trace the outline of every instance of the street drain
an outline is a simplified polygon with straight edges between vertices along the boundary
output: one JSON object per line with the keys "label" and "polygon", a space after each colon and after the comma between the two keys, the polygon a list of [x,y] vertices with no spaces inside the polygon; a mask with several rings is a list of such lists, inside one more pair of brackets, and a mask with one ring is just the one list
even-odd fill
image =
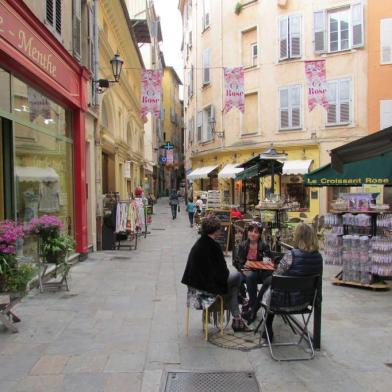
{"label": "street drain", "polygon": [[73,293],[69,293],[71,294],[64,294],[64,295],[59,298],[61,299],[67,299],[75,297],[79,295],[80,294]]}
{"label": "street drain", "polygon": [[386,366],[390,368],[392,368],[392,363],[385,363]]}
{"label": "street drain", "polygon": [[253,372],[185,372],[168,372],[164,392],[243,392],[260,392],[259,385]]}
{"label": "street drain", "polygon": [[151,230],[161,231],[165,231],[167,229],[163,228],[151,228]]}
{"label": "street drain", "polygon": [[115,256],[117,257],[113,257],[109,260],[113,261],[117,261],[115,260],[119,261],[126,260],[130,260],[130,257],[124,256]]}

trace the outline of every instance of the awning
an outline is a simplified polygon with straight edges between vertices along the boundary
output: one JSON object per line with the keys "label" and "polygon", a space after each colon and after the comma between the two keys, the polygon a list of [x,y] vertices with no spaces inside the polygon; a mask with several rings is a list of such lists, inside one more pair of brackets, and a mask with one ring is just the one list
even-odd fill
{"label": "awning", "polygon": [[198,168],[194,170],[189,174],[187,175],[187,179],[190,180],[203,179],[208,178],[208,175],[218,167],[217,165],[215,166],[209,166]]}
{"label": "awning", "polygon": [[55,182],[59,181],[59,176],[56,171],[52,168],[25,167],[15,167],[15,174],[20,182]]}
{"label": "awning", "polygon": [[236,180],[246,180],[254,177],[258,177],[259,175],[259,167],[258,165],[254,165],[244,170],[240,173],[236,175]]}
{"label": "awning", "polygon": [[364,137],[334,149],[331,152],[331,163],[333,168],[341,172],[343,164],[374,157],[375,157],[392,151],[392,127],[389,127]]}
{"label": "awning", "polygon": [[380,156],[348,163],[343,165],[343,170],[341,173],[334,170],[330,164],[317,169],[304,176],[304,183],[308,186],[360,186],[364,184],[389,185],[392,185],[392,152]]}
{"label": "awning", "polygon": [[283,162],[282,174],[285,175],[303,175],[309,172],[309,168],[312,162],[312,160],[288,160]]}
{"label": "awning", "polygon": [[238,174],[244,171],[244,169],[242,168],[236,167],[239,165],[237,164],[227,164],[218,174],[218,178],[230,178],[234,179],[236,176]]}

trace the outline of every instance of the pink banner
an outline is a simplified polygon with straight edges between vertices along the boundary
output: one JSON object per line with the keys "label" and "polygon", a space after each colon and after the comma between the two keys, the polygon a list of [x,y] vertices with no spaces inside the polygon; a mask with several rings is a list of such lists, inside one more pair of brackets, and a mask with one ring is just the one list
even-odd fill
{"label": "pink banner", "polygon": [[171,149],[167,150],[166,151],[166,159],[167,159],[166,161],[167,165],[173,165],[174,161],[174,159],[173,150]]}
{"label": "pink banner", "polygon": [[229,112],[233,107],[237,107],[243,114],[245,108],[244,85],[244,68],[242,67],[229,68],[225,67],[224,69],[225,91],[225,96],[224,113]]}
{"label": "pink banner", "polygon": [[327,88],[326,75],[325,60],[319,60],[315,61],[305,61],[305,71],[307,83],[308,99],[308,105],[309,111],[312,111],[317,105],[321,105],[327,110],[329,106],[327,95]]}
{"label": "pink banner", "polygon": [[141,70],[141,101],[140,114],[142,118],[145,118],[148,112],[152,112],[155,117],[158,118],[160,117],[161,107],[161,93],[162,71],[158,70]]}

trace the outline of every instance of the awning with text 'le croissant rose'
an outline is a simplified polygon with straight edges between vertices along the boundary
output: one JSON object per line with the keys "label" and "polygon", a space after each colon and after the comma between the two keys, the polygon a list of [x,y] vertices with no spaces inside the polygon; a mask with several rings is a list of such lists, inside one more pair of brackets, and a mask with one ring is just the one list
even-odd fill
{"label": "awning with text 'le croissant rose'", "polygon": [[375,157],[356,161],[344,164],[342,173],[333,169],[330,164],[319,168],[309,173],[304,175],[304,182],[306,186],[313,186],[317,187],[322,186],[360,186],[364,184],[392,185],[392,151]]}

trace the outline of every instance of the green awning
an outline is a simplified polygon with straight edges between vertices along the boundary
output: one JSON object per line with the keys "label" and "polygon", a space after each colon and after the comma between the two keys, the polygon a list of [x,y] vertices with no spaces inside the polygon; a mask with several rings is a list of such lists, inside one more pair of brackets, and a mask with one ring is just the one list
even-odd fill
{"label": "green awning", "polygon": [[244,180],[259,176],[259,165],[257,164],[246,169],[240,173],[236,175],[236,180]]}
{"label": "green awning", "polygon": [[333,169],[330,164],[319,168],[309,173],[304,175],[304,182],[306,186],[360,186],[364,184],[392,185],[392,152],[391,152],[371,158],[343,164],[343,171],[340,173]]}

